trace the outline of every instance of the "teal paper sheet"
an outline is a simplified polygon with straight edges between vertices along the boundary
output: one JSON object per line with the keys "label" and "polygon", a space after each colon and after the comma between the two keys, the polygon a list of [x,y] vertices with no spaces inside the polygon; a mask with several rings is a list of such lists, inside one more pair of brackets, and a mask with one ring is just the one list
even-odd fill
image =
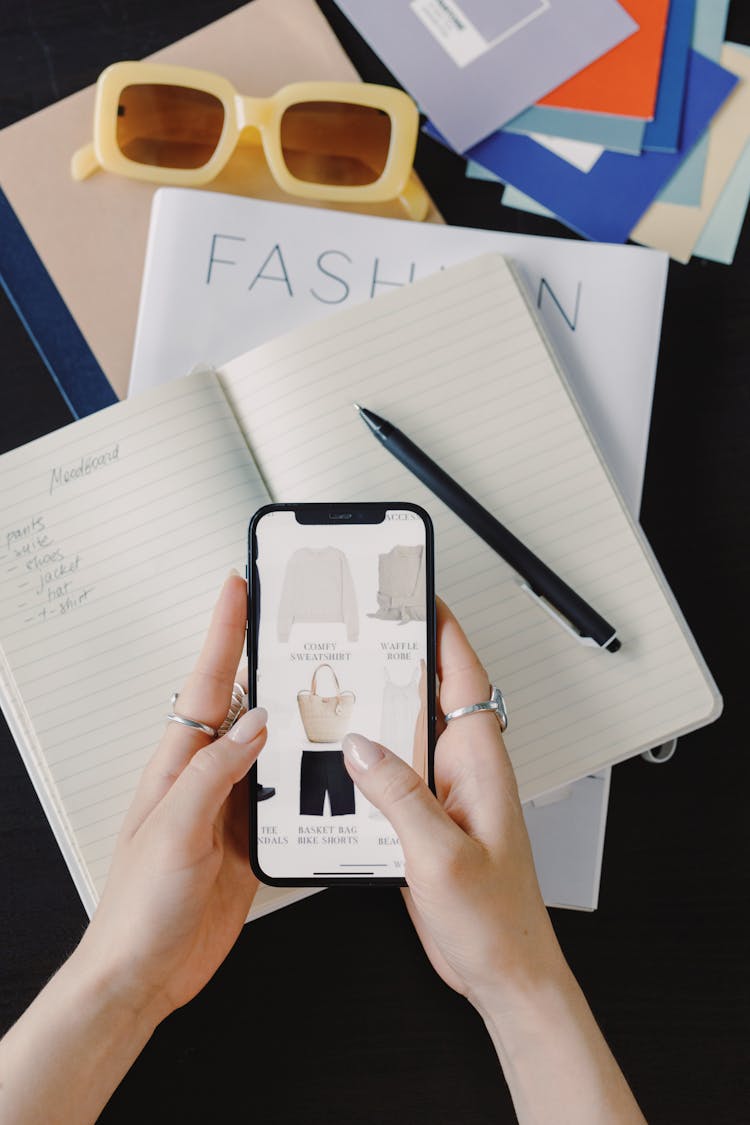
{"label": "teal paper sheet", "polygon": [[694,256],[729,265],[733,261],[750,197],[750,144],[748,144],[730,177],[693,251]]}
{"label": "teal paper sheet", "polygon": [[[708,145],[708,137],[704,135],[682,164],[675,175],[665,186],[657,198],[661,202],[673,203],[686,206],[696,206],[700,204]],[[724,39],[729,4],[729,0],[697,0],[692,43],[692,48],[718,63]]]}
{"label": "teal paper sheet", "polygon": [[483,180],[492,182],[501,183],[500,178],[488,169],[472,160],[468,160],[465,172],[466,177],[479,180]]}
{"label": "teal paper sheet", "polygon": [[[750,143],[747,144],[702,232],[693,252],[696,256],[724,264],[732,264],[741,232],[750,197]],[[731,46],[750,56],[750,46],[732,43]]]}
{"label": "teal paper sheet", "polygon": [[531,197],[517,189],[511,185],[506,185],[502,198],[502,204],[515,209],[549,218],[557,218],[554,213]]}
{"label": "teal paper sheet", "polygon": [[604,114],[589,113],[542,106],[531,106],[503,126],[504,130],[527,135],[534,132],[602,145],[611,150],[633,155],[640,155],[646,122],[640,119]]}

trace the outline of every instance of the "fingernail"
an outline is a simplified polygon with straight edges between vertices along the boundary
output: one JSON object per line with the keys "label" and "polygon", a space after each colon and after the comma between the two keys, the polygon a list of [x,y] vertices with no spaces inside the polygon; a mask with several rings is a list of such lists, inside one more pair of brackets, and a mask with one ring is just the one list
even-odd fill
{"label": "fingernail", "polygon": [[360,734],[354,733],[347,733],[342,742],[342,748],[345,758],[354,765],[356,769],[365,770],[370,769],[383,759],[384,753],[380,746]]}
{"label": "fingernail", "polygon": [[234,567],[231,567],[228,573],[228,577],[242,577],[238,569]]}
{"label": "fingernail", "polygon": [[247,743],[253,740],[261,731],[268,721],[268,715],[266,709],[262,707],[256,707],[242,715],[229,730],[226,737],[233,742],[242,743]]}

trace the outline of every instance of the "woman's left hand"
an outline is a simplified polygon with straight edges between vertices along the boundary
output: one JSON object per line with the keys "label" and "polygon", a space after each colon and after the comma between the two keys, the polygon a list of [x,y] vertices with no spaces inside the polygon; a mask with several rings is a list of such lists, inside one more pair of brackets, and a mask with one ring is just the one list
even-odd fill
{"label": "woman's left hand", "polygon": [[[225,736],[213,742],[205,733],[171,722],[143,775],[122,827],[102,899],[76,954],[96,963],[99,971],[139,1009],[148,1009],[157,1021],[191,999],[210,979],[238,937],[258,886],[248,861],[247,773],[265,743],[267,714],[261,707],[243,715]],[[178,714],[219,728],[227,713],[245,638],[247,588],[240,575],[231,575],[222,588],[198,662],[179,696]]]}

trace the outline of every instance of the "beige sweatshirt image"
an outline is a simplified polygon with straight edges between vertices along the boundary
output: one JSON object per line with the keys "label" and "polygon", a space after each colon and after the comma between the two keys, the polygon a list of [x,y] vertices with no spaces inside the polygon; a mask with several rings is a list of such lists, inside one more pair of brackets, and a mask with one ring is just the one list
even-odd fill
{"label": "beige sweatshirt image", "polygon": [[356,596],[348,560],[341,550],[330,546],[321,548],[300,548],[290,556],[285,572],[279,606],[277,628],[279,642],[288,642],[293,623],[345,623],[348,641],[357,641],[359,633],[359,622]]}

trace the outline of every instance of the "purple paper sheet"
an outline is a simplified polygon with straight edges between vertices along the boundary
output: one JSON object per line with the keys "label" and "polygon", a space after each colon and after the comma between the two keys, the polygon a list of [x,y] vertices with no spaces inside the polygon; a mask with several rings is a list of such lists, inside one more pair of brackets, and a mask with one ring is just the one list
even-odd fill
{"label": "purple paper sheet", "polygon": [[339,7],[402,85],[459,152],[492,133],[564,81],[637,31],[638,25],[615,0],[506,0],[501,4],[494,0],[336,0]]}

